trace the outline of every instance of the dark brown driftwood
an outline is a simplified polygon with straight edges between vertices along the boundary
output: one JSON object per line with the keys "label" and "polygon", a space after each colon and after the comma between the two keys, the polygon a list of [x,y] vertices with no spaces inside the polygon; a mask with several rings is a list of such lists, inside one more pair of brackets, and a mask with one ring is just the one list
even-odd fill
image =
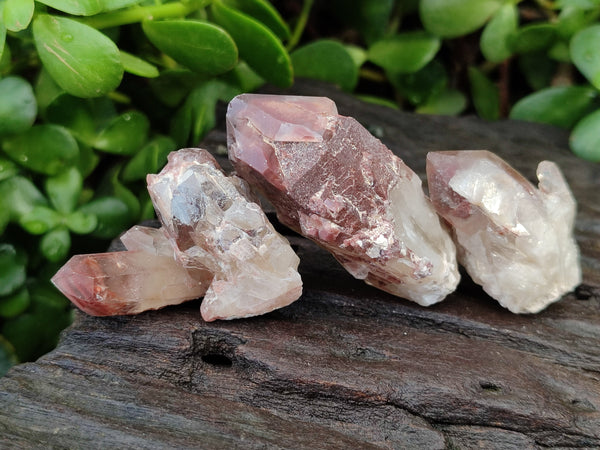
{"label": "dark brown driftwood", "polygon": [[[294,305],[262,317],[230,322],[202,323],[197,302],[131,317],[97,318],[79,314],[56,350],[34,363],[17,366],[0,382],[0,447],[135,448],[225,447],[346,448],[390,447],[401,448],[474,448],[600,447],[600,166],[578,160],[567,151],[567,133],[554,128],[510,121],[489,123],[472,118],[448,118],[411,115],[362,103],[327,86],[303,83],[295,88],[296,93],[326,95],[336,99],[341,113],[355,116],[423,176],[426,151],[436,149],[491,149],[532,178],[539,159],[555,159],[564,170],[578,200],[577,237],[582,249],[584,284],[575,292],[536,316],[516,316],[503,309],[466,278],[445,302],[426,309],[371,288],[344,272],[331,257],[303,238],[291,237],[301,256],[305,293]],[[212,134],[205,145],[214,150],[225,144],[223,128]]]}

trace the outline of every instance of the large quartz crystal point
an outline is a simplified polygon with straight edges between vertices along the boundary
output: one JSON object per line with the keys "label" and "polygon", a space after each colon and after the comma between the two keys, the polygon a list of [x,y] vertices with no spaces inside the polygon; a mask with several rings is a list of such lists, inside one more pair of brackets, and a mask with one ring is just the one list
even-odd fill
{"label": "large quartz crystal point", "polygon": [[257,203],[252,201],[248,184],[236,176],[226,177],[214,159],[205,149],[182,149],[169,155],[168,163],[159,175],[147,175],[148,188],[157,213],[175,249],[177,259],[189,270],[206,269],[215,275],[202,303],[201,310],[203,320],[229,319],[259,315],[290,304],[301,296],[302,284],[297,268],[300,261],[286,239],[276,232]]}
{"label": "large quartz crystal point", "polygon": [[353,118],[338,115],[335,104],[328,98],[243,94],[231,101],[227,115],[229,156],[239,175],[260,188],[275,207],[280,221],[328,249],[353,276],[390,293],[427,305],[438,302],[455,289],[459,280],[454,244],[422,190],[418,176]]}
{"label": "large quartz crystal point", "polygon": [[475,282],[479,283],[487,293],[511,311],[517,313],[537,313],[582,282],[578,248],[572,234],[576,205],[568,186],[556,164],[546,161],[540,163],[537,170],[538,189],[496,155],[487,151],[430,152],[427,157],[427,174],[431,198],[437,210],[453,227],[459,259]]}

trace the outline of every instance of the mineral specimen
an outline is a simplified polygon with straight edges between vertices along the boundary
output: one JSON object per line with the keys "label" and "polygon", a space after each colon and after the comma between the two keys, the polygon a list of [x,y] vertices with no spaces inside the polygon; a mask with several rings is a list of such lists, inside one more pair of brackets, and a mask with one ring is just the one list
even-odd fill
{"label": "mineral specimen", "polygon": [[511,311],[517,313],[537,313],[582,282],[577,247],[572,234],[576,205],[573,197],[558,167],[552,162],[542,161],[537,168],[538,189],[497,156],[487,151],[430,152],[427,157],[427,174],[431,199],[437,210],[452,226],[458,249],[458,258],[475,282],[479,283],[487,293]]}
{"label": "mineral specimen", "polygon": [[279,221],[310,238],[333,253],[339,262],[354,276],[390,293],[427,305],[438,302],[455,289],[459,280],[454,245],[422,190],[418,176],[353,118],[338,115],[335,104],[327,98],[243,94],[230,102],[227,119],[229,156],[238,174],[252,184],[259,187],[276,208]]}
{"label": "mineral specimen", "polygon": [[228,319],[252,316],[265,313],[292,303],[301,295],[302,283],[297,269],[299,260],[286,239],[277,233],[257,203],[252,200],[247,184],[237,176],[226,177],[214,159],[207,151],[198,149],[185,149],[169,154],[169,162],[158,175],[147,175],[148,189],[158,215],[175,251],[176,259],[189,270],[206,269],[215,275],[202,303],[201,310],[203,320]]}

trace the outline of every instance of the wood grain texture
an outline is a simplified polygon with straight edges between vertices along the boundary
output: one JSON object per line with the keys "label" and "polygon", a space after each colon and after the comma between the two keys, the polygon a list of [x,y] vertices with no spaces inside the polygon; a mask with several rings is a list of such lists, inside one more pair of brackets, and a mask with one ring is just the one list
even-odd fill
{"label": "wood grain texture", "polygon": [[[579,203],[576,232],[582,251],[584,282],[578,290],[536,316],[511,315],[464,276],[458,290],[441,303],[427,309],[379,291],[352,278],[326,253],[304,238],[289,235],[301,258],[304,294],[294,305],[261,317],[230,322],[202,323],[197,301],[131,317],[95,318],[78,312],[74,325],[64,332],[59,348],[35,362],[14,367],[0,382],[0,448],[272,448],[485,448],[600,447],[600,166],[578,160],[567,151],[567,132],[550,127],[511,121],[489,123],[477,119],[417,116],[363,103],[328,86],[302,82],[295,86],[294,93],[329,96],[337,102],[341,114],[355,116],[423,177],[426,151],[445,149],[489,149],[497,153],[533,180],[538,160],[552,159],[562,167]],[[216,153],[226,143],[223,122],[204,144]]]}

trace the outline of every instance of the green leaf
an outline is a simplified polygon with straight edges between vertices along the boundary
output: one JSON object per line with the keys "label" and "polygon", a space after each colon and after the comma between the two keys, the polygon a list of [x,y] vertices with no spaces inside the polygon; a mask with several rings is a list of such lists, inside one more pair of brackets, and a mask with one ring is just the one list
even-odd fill
{"label": "green leaf", "polygon": [[597,97],[597,92],[592,88],[577,86],[564,86],[547,88],[534,93],[522,99],[513,106],[510,115],[511,119],[523,120],[544,123],[569,129],[575,125],[584,115],[588,113],[593,106],[594,101]]}
{"label": "green leaf", "polygon": [[426,101],[430,96],[438,94],[446,87],[448,80],[445,67],[438,61],[434,60],[420,70],[411,74],[388,74],[388,78],[395,89],[410,102],[414,105],[420,104]]}
{"label": "green leaf", "polygon": [[65,92],[61,87],[57,85],[53,78],[49,75],[47,71],[42,68],[35,85],[35,93],[39,109],[41,113],[45,112],[46,108],[59,96]]}
{"label": "green leaf", "polygon": [[26,287],[23,287],[9,296],[0,297],[0,317],[7,318],[15,317],[21,314],[26,310],[30,303],[30,299],[29,292]]}
{"label": "green leaf", "polygon": [[0,378],[6,374],[11,367],[19,362],[17,357],[13,346],[5,339],[0,335]]}
{"label": "green leaf", "polygon": [[469,67],[468,73],[471,87],[471,94],[475,108],[479,116],[488,120],[495,120],[499,119],[500,113],[500,107],[499,92],[497,86],[493,83],[478,69],[474,67]]}
{"label": "green leaf", "polygon": [[124,51],[120,49],[121,62],[126,72],[139,76],[149,78],[154,78],[158,76],[159,72],[157,68],[153,65],[138,57]]}
{"label": "green leaf", "polygon": [[518,10],[515,4],[511,3],[507,3],[500,8],[485,27],[480,38],[480,47],[484,56],[488,61],[495,62],[500,62],[511,56],[512,52],[509,46],[509,38],[517,30],[518,22]]}
{"label": "green leaf", "polygon": [[49,177],[46,181],[46,191],[53,206],[60,212],[64,214],[68,214],[74,210],[82,190],[83,182],[82,176],[76,168],[72,167],[53,177]]}
{"label": "green leaf", "polygon": [[66,93],[58,95],[47,107],[45,114],[46,120],[57,125],[60,125],[70,130],[75,138],[84,143],[90,145],[96,137],[96,128],[88,100],[79,98]]}
{"label": "green leaf", "polygon": [[39,235],[46,233],[50,230],[57,227],[60,223],[62,219],[61,215],[54,210],[45,206],[35,206],[26,214],[21,217],[19,221],[20,225],[30,234]]}
{"label": "green leaf", "polygon": [[385,33],[396,3],[396,7],[405,14],[408,1],[396,2],[392,0],[354,0],[350,2],[347,0],[337,0],[337,1],[327,3],[333,3],[330,8],[335,11],[336,19],[340,18],[347,24],[349,28],[359,31],[368,45],[382,38]]}
{"label": "green leaf", "polygon": [[81,97],[97,97],[102,96],[118,87],[123,75],[123,67],[120,60],[120,53],[115,43],[102,33],[88,26],[67,18],[42,14],[37,16],[33,22],[33,32],[36,49],[45,68],[56,82],[66,91],[73,95]]}
{"label": "green leaf", "polygon": [[20,133],[31,127],[35,120],[37,113],[37,103],[31,85],[23,78],[16,76],[9,76],[0,80],[0,121],[0,137],[6,135]]}
{"label": "green leaf", "polygon": [[372,45],[368,51],[368,59],[372,62],[384,68],[387,72],[396,73],[413,73],[421,69],[431,61],[437,53],[441,44],[440,39],[424,32],[417,31],[398,34],[390,38],[379,41]]}
{"label": "green leaf", "polygon": [[102,0],[102,10],[105,12],[111,11],[142,3],[143,0]]}
{"label": "green leaf", "polygon": [[530,53],[522,55],[518,58],[519,67],[526,80],[533,90],[539,90],[549,86],[556,71],[557,63],[552,60],[543,52],[537,53]]}
{"label": "green leaf", "polygon": [[150,86],[154,95],[163,103],[170,107],[174,107],[180,104],[183,99],[187,97],[194,87],[206,79],[205,77],[186,69],[168,69],[161,72],[159,77],[150,80]]}
{"label": "green leaf", "polygon": [[27,28],[33,16],[34,8],[34,0],[7,0],[4,4],[3,18],[6,29],[10,31],[17,32]]}
{"label": "green leaf", "polygon": [[594,25],[580,31],[573,36],[570,43],[570,52],[573,63],[579,70],[590,82],[595,88],[600,89],[600,53],[598,50],[598,45],[600,41],[600,25]]}
{"label": "green leaf", "polygon": [[0,243],[0,296],[3,296],[12,294],[24,284],[26,275],[25,268],[25,262],[21,259],[12,245],[4,243]]}
{"label": "green leaf", "polygon": [[356,95],[356,97],[362,101],[369,103],[387,107],[393,109],[399,109],[398,105],[392,101],[388,99],[380,97],[365,95]]}
{"label": "green leaf", "polygon": [[600,162],[600,110],[597,110],[582,119],[575,127],[572,132],[570,138],[570,147],[575,154],[581,158],[594,162]]}
{"label": "green leaf", "polygon": [[131,159],[125,167],[122,173],[122,179],[127,182],[141,180],[145,180],[147,174],[152,173],[158,173],[167,162],[167,155],[172,151],[177,149],[176,143],[171,138],[164,136],[158,136],[149,142],[136,154]]}
{"label": "green leaf", "polygon": [[11,161],[7,159],[0,156],[0,181],[10,178],[18,173],[18,167]]}
{"label": "green leaf", "polygon": [[112,239],[127,228],[131,224],[130,219],[130,214],[128,206],[121,199],[114,197],[100,197],[82,206],[79,210],[82,213],[95,215],[98,219],[98,223],[96,228],[92,234],[95,238]]}
{"label": "green leaf", "polygon": [[426,30],[435,35],[446,38],[452,38],[471,33],[484,25],[487,21],[502,5],[502,1],[498,0],[421,0],[420,5],[420,16]]}
{"label": "green leaf", "polygon": [[18,220],[24,215],[30,212],[35,206],[42,205],[47,205],[46,199],[33,183],[29,180],[21,176],[15,176],[0,182],[0,210],[9,212],[9,216],[11,220]]}
{"label": "green leaf", "polygon": [[39,2],[63,12],[74,15],[87,16],[96,14],[103,11],[102,0],[36,0]]}
{"label": "green leaf", "polygon": [[[12,57],[10,48],[8,43],[4,42],[4,46],[0,48],[1,52],[0,53],[0,74],[6,71],[8,71],[11,65],[11,61]],[[0,27],[0,39],[4,33],[4,38],[6,31],[3,23]]]}
{"label": "green leaf", "polygon": [[93,147],[106,152],[124,155],[130,155],[135,153],[143,145],[147,138],[149,130],[150,124],[146,116],[140,112],[134,111],[129,111],[115,118],[102,130],[98,134],[95,140]]}
{"label": "green leaf", "polygon": [[[2,6],[0,3],[0,62],[4,61],[3,60],[4,51],[6,44],[6,28],[2,20]],[[2,68],[1,64],[0,68]]]}
{"label": "green leaf", "polygon": [[569,46],[567,42],[560,40],[555,42],[555,44],[549,49],[547,53],[548,57],[560,62],[567,63],[571,63]]}
{"label": "green leaf", "polygon": [[319,40],[308,44],[298,49],[291,54],[291,58],[296,76],[312,78],[330,82],[338,85],[343,89],[349,91],[353,90],[358,80],[358,69],[352,57],[343,44],[332,40]]}
{"label": "green leaf", "polygon": [[230,71],[219,78],[233,86],[239,89],[240,92],[251,92],[256,90],[265,83],[265,80],[249,67],[247,63],[243,61],[241,61]]}
{"label": "green leaf", "polygon": [[92,232],[97,228],[98,222],[97,217],[93,214],[84,213],[80,211],[75,211],[67,216],[65,219],[65,222],[68,228],[73,232],[77,234],[88,234]]}
{"label": "green leaf", "polygon": [[25,132],[5,139],[3,149],[7,155],[21,165],[33,171],[49,175],[55,175],[76,163],[79,156],[79,151],[77,143],[70,133],[65,128],[54,125],[36,125]]}
{"label": "green leaf", "polygon": [[150,41],[160,50],[171,57],[176,61],[194,71],[208,75],[216,75],[230,70],[237,62],[237,49],[233,40],[224,30],[210,23],[187,20],[168,20],[164,21],[146,21],[142,24],[144,32]]}
{"label": "green leaf", "polygon": [[248,16],[226,6],[217,0],[211,6],[211,12],[216,23],[222,26],[234,39],[242,58],[264,79],[278,86],[287,87],[293,83],[293,73],[290,57],[279,39],[267,27]]}
{"label": "green leaf", "polygon": [[422,105],[417,108],[416,112],[424,114],[449,115],[459,115],[466,107],[467,101],[464,95],[460,91],[453,89],[447,89],[437,94],[433,95]]}
{"label": "green leaf", "polygon": [[289,28],[278,12],[268,1],[262,0],[225,0],[225,3],[229,6],[238,10],[256,19],[270,29],[279,39],[284,40],[289,38],[290,34]]}
{"label": "green leaf", "polygon": [[40,250],[43,256],[52,262],[59,262],[64,260],[68,256],[71,244],[71,240],[69,232],[66,227],[60,227],[52,230],[43,236],[40,242]]}
{"label": "green leaf", "polygon": [[556,6],[561,9],[563,8],[572,7],[585,10],[589,10],[597,8],[600,4],[600,0],[556,0]]}
{"label": "green leaf", "polygon": [[509,44],[512,51],[519,54],[536,52],[549,48],[555,41],[557,35],[556,32],[556,28],[553,24],[545,23],[538,23],[524,26],[511,35],[509,39]]}
{"label": "green leaf", "polygon": [[132,192],[121,183],[119,176],[122,167],[119,165],[110,170],[103,179],[97,191],[97,196],[109,196],[118,198],[127,205],[130,222],[137,222],[139,218],[140,206],[138,199]]}
{"label": "green leaf", "polygon": [[367,61],[367,51],[361,47],[354,45],[345,44],[344,46],[345,48],[352,58],[356,67],[359,68]]}
{"label": "green leaf", "polygon": [[563,39],[568,40],[578,31],[586,27],[590,22],[590,17],[584,9],[568,6],[561,10],[558,18],[557,29],[559,36]]}
{"label": "green leaf", "polygon": [[80,150],[80,156],[76,166],[78,170],[84,178],[91,174],[98,164],[101,158],[94,152],[92,148],[83,144],[79,146]]}

